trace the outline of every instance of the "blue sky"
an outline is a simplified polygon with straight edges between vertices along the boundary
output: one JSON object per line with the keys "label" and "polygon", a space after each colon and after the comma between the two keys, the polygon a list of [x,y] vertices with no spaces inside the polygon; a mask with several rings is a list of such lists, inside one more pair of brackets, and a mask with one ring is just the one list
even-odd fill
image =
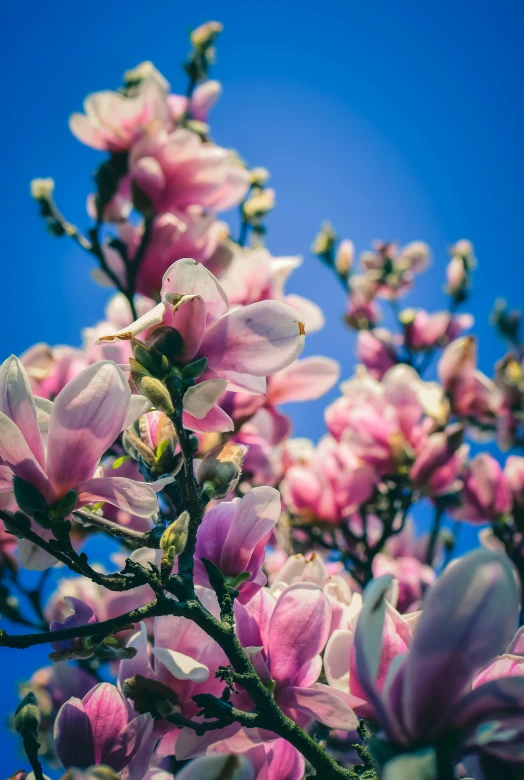
{"label": "blue sky", "polygon": [[[288,289],[314,299],[326,309],[326,328],[308,341],[307,354],[328,354],[340,360],[346,377],[354,366],[354,338],[340,322],[345,302],[337,282],[309,254],[309,245],[321,221],[330,218],[342,236],[352,238],[360,251],[375,239],[426,240],[435,251],[433,268],[421,279],[417,304],[436,309],[444,304],[442,286],[447,247],[462,236],[473,240],[479,260],[472,311],[481,343],[481,367],[488,372],[504,348],[486,322],[495,296],[503,295],[513,307],[520,304],[523,277],[520,240],[524,169],[522,142],[524,119],[521,92],[524,56],[522,45],[524,4],[507,0],[416,2],[329,2],[307,6],[294,0],[260,4],[240,2],[106,2],[41,4],[31,0],[8,9],[2,31],[4,59],[3,175],[2,224],[3,301],[0,316],[4,334],[3,357],[23,350],[36,341],[78,344],[81,330],[101,318],[107,293],[88,279],[91,262],[77,247],[46,235],[29,195],[29,180],[35,176],[54,176],[58,201],[69,220],[85,225],[85,198],[98,154],[80,146],[67,130],[67,118],[89,91],[119,86],[123,70],[151,58],[176,88],[183,89],[184,79],[179,66],[187,51],[186,30],[212,17],[225,24],[213,75],[224,83],[224,96],[211,118],[216,141],[238,149],[249,164],[269,167],[279,206],[269,221],[269,246],[274,254],[302,254],[305,260]],[[10,672],[2,707],[7,711],[15,702],[14,683],[45,657],[41,650],[25,653],[3,650]],[[290,407],[297,434],[317,438],[323,433],[322,403]],[[10,737],[2,761],[3,775],[20,766]]]}

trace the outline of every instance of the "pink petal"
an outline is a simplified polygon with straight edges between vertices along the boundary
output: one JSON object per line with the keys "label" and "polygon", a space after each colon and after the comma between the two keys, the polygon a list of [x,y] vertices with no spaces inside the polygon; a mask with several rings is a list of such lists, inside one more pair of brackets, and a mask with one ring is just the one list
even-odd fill
{"label": "pink petal", "polygon": [[0,366],[0,411],[6,414],[17,425],[39,464],[45,469],[45,458],[43,445],[37,422],[37,416],[35,402],[28,377],[25,369],[18,359],[13,355]]}
{"label": "pink petal", "polygon": [[207,380],[187,389],[183,398],[183,407],[184,411],[193,417],[201,420],[209,413],[226,390],[228,384],[227,380],[222,380]]}
{"label": "pink petal", "polygon": [[183,421],[184,427],[192,431],[204,433],[209,432],[225,432],[234,430],[234,424],[232,420],[222,408],[215,405],[210,410],[205,416],[199,419],[183,411]]}
{"label": "pink petal", "polygon": [[177,775],[177,780],[218,780],[222,778],[230,780],[255,780],[255,776],[252,764],[247,757],[229,754],[221,755],[211,755],[200,756],[196,758],[183,768]]}
{"label": "pink petal", "polygon": [[158,501],[156,492],[151,486],[143,482],[139,482],[123,477],[103,477],[86,480],[77,484],[78,498],[77,507],[87,504],[103,501],[111,504],[140,517],[150,517],[158,513]]}
{"label": "pink petal", "polygon": [[270,382],[267,396],[269,402],[273,405],[293,401],[304,401],[318,399],[331,389],[338,380],[340,375],[340,367],[337,361],[324,357],[310,357],[297,361],[290,366],[272,376]]}
{"label": "pink petal", "polygon": [[205,304],[207,317],[214,321],[227,312],[229,308],[229,302],[226,294],[215,276],[200,263],[190,258],[182,258],[173,264],[165,273],[162,283],[162,300],[167,300],[169,295],[182,296],[194,295],[201,297]]}
{"label": "pink petal", "polygon": [[323,592],[318,586],[308,583],[299,583],[287,587],[278,600],[270,622],[268,635],[269,657],[269,664],[272,678],[276,681],[278,689],[292,685],[301,668],[323,650],[328,637],[331,619],[331,608],[327,599]]}
{"label": "pink petal", "polygon": [[490,550],[480,549],[467,555],[449,567],[430,590],[417,625],[405,666],[405,678],[403,690],[403,709],[406,726],[414,740],[426,738],[433,733],[438,725],[433,714],[438,711],[441,721],[452,715],[475,673],[504,650],[513,636],[517,615],[519,596],[511,565],[506,557]]}
{"label": "pink petal", "polygon": [[52,488],[44,472],[17,425],[4,413],[0,411],[0,459],[12,470],[14,474],[37,488],[48,501],[52,501],[54,497]]}
{"label": "pink petal", "polygon": [[129,340],[143,332],[155,326],[159,325],[163,322],[166,309],[165,303],[160,303],[139,318],[134,322],[115,332],[100,336],[97,343],[108,341]]}
{"label": "pink petal", "polygon": [[103,763],[103,757],[110,752],[111,746],[128,722],[128,713],[126,704],[123,697],[115,686],[108,683],[100,683],[93,688],[84,698],[82,702],[90,722],[93,738],[95,757],[95,763]]}
{"label": "pink petal", "polygon": [[199,352],[209,358],[209,368],[218,372],[230,371],[262,377],[271,375],[291,364],[303,351],[305,330],[297,312],[287,305],[277,301],[266,300],[231,311],[223,317],[208,330]]}
{"label": "pink petal", "polygon": [[240,573],[248,565],[255,546],[271,532],[280,517],[281,509],[280,493],[272,487],[254,487],[241,500],[236,503],[233,517],[222,550],[220,558],[220,568],[225,572],[234,572]]}
{"label": "pink petal", "polygon": [[283,708],[299,711],[331,728],[349,731],[355,730],[358,725],[358,720],[351,707],[363,703],[361,699],[349,695],[325,685],[318,683],[310,687],[290,687],[278,690],[276,697],[278,704]]}
{"label": "pink petal", "polygon": [[129,385],[120,369],[113,362],[101,361],[83,370],[65,386],[55,399],[50,421],[48,443],[48,474],[57,494],[61,496],[81,482],[92,476],[103,454],[115,440],[123,427],[131,396]]}

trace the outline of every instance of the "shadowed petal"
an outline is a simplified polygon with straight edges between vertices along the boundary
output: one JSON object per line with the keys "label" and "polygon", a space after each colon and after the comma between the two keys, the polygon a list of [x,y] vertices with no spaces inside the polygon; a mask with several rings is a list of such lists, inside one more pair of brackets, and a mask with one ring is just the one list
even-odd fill
{"label": "shadowed petal", "polygon": [[123,477],[103,477],[90,479],[77,484],[78,497],[77,507],[90,503],[104,501],[140,517],[150,517],[158,513],[158,501],[156,492],[151,486],[144,482],[139,482]]}

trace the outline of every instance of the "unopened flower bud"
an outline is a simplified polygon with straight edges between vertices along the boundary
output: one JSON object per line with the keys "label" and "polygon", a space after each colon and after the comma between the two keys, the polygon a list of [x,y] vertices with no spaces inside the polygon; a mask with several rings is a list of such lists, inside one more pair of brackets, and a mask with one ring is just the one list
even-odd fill
{"label": "unopened flower bud", "polygon": [[160,351],[151,346],[145,344],[137,339],[131,339],[131,345],[135,360],[146,369],[148,373],[159,378],[166,376],[169,372],[171,367],[168,358]]}
{"label": "unopened flower bud", "polygon": [[229,442],[223,446],[215,449],[205,455],[198,469],[197,480],[199,485],[208,484],[212,491],[212,498],[224,498],[238,483],[241,473],[243,461],[246,451],[245,447]]}
{"label": "unopened flower bud", "polygon": [[172,567],[174,560],[185,548],[187,542],[189,521],[190,517],[186,510],[174,521],[165,530],[160,540],[160,548],[163,552],[162,561],[161,563],[162,567],[168,566]]}
{"label": "unopened flower bud", "polygon": [[31,690],[20,703],[15,712],[14,719],[14,726],[16,731],[22,734],[23,731],[27,730],[37,738],[40,722],[40,712],[35,694]]}
{"label": "unopened flower bud", "polygon": [[355,252],[355,248],[353,242],[345,238],[339,245],[335,258],[335,267],[340,276],[347,277],[349,274],[353,264]]}
{"label": "unopened flower bud", "polygon": [[131,376],[140,393],[146,397],[156,409],[169,416],[174,412],[174,407],[169,393],[165,385],[158,379],[148,374],[141,365],[137,371],[136,365],[136,361],[130,358]]}
{"label": "unopened flower bud", "polygon": [[219,22],[215,21],[209,21],[196,28],[191,32],[190,37],[191,42],[195,48],[204,49],[210,46],[223,29],[223,25]]}
{"label": "unopened flower bud", "polygon": [[52,178],[34,178],[30,184],[30,188],[31,196],[36,200],[46,200],[50,199],[54,191],[55,183]]}
{"label": "unopened flower bud", "polygon": [[262,167],[257,167],[250,170],[249,172],[251,179],[251,185],[255,187],[262,187],[266,184],[270,177],[270,172],[266,168]]}
{"label": "unopened flower bud", "polygon": [[258,219],[263,217],[273,209],[275,205],[275,191],[269,187],[265,189],[255,191],[247,198],[242,207],[244,218],[247,220]]}
{"label": "unopened flower bud", "polygon": [[331,257],[334,249],[336,238],[336,234],[332,226],[329,222],[324,222],[312,245],[311,250],[314,254],[320,257]]}
{"label": "unopened flower bud", "polygon": [[198,120],[190,118],[185,120],[184,127],[193,132],[197,135],[204,141],[209,135],[210,129],[209,125],[205,122]]}

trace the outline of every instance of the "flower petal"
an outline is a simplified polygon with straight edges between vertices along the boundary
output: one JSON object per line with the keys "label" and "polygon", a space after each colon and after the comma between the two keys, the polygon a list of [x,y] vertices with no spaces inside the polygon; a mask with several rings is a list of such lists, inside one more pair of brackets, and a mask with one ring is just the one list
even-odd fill
{"label": "flower petal", "polygon": [[276,681],[278,688],[292,685],[301,668],[309,661],[322,651],[328,638],[331,619],[331,608],[327,599],[323,592],[318,586],[308,583],[298,583],[287,587],[278,600],[271,618],[268,635],[269,655],[269,666],[272,678]]}
{"label": "flower petal", "polygon": [[40,491],[48,501],[53,500],[53,490],[44,472],[17,425],[4,413],[0,411],[0,459],[12,470],[15,475],[28,482]]}
{"label": "flower petal", "polygon": [[233,310],[223,317],[208,330],[200,349],[200,353],[208,358],[210,368],[218,372],[222,370],[263,377],[268,376],[290,365],[300,354],[304,348],[305,333],[304,326],[295,310],[285,304],[278,301],[266,300]]}
{"label": "flower petal", "polygon": [[[449,567],[430,590],[417,626],[406,662],[403,692],[403,710],[406,727],[413,739],[430,738],[439,724],[454,713],[458,701],[469,687],[474,674],[483,666],[505,650],[514,633],[517,616],[519,596],[511,565],[504,555],[485,549],[470,553]],[[434,712],[440,713],[439,722],[435,721]]]}
{"label": "flower petal", "polygon": [[163,322],[166,307],[164,303],[160,303],[148,312],[129,325],[115,332],[100,336],[96,343],[107,341],[130,340],[144,331],[149,329],[154,326],[159,325]]}
{"label": "flower petal", "polygon": [[362,703],[362,700],[322,684],[317,683],[309,687],[290,687],[278,690],[276,699],[280,707],[299,711],[331,728],[348,731],[355,730],[358,725],[358,719],[353,711],[352,707]]}
{"label": "flower petal", "polygon": [[92,477],[101,457],[122,430],[130,401],[131,391],[123,373],[115,364],[109,361],[101,361],[84,369],[65,386],[55,399],[51,415],[48,440],[48,475],[59,497],[81,482]]}
{"label": "flower petal", "polygon": [[201,264],[190,258],[182,258],[173,264],[166,272],[163,278],[161,295],[163,300],[168,300],[167,296],[183,296],[192,295],[199,296],[205,303],[207,317],[214,321],[227,312],[229,308],[229,301],[225,292],[216,277]]}
{"label": "flower petal", "polygon": [[43,444],[38,426],[35,402],[28,377],[25,369],[16,356],[12,355],[0,366],[0,410],[13,420],[20,430],[38,463],[45,469],[45,458]]}
{"label": "flower petal", "polygon": [[220,556],[220,568],[225,572],[240,572],[246,567],[257,544],[266,537],[275,526],[280,516],[281,510],[280,494],[275,488],[262,486],[253,488],[242,498],[236,503],[233,516]]}
{"label": "flower petal", "polygon": [[329,685],[339,690],[346,692],[350,691],[350,650],[353,639],[353,632],[348,630],[336,629],[330,637],[327,643],[324,655],[324,668],[327,681]]}
{"label": "flower petal", "polygon": [[189,680],[200,683],[205,682],[209,679],[210,671],[208,667],[189,656],[177,651],[162,647],[154,647],[152,652],[155,657],[176,679],[183,680]]}
{"label": "flower petal", "polygon": [[187,389],[183,398],[183,407],[184,411],[193,417],[201,420],[210,412],[226,389],[228,384],[228,380],[219,379],[215,380],[207,380]]}
{"label": "flower petal", "polygon": [[234,430],[234,423],[227,413],[220,407],[215,404],[203,418],[199,419],[184,411],[183,414],[183,423],[185,428],[198,433],[215,432],[226,432]]}
{"label": "flower petal", "polygon": [[128,407],[123,425],[123,430],[131,425],[144,414],[146,414],[152,407],[151,403],[148,399],[141,395],[136,395],[132,394],[130,398]]}
{"label": "flower petal", "polygon": [[273,375],[269,384],[267,397],[269,402],[274,405],[292,401],[304,401],[318,399],[331,389],[340,378],[340,367],[338,362],[329,358],[321,357],[309,357],[297,361],[290,366]]}
{"label": "flower petal", "polygon": [[177,780],[218,780],[221,778],[228,778],[228,780],[255,780],[254,768],[247,757],[230,754],[220,755],[216,755],[210,754],[201,756],[193,760],[180,771],[177,775]]}
{"label": "flower petal", "polygon": [[115,686],[108,683],[99,683],[85,696],[82,702],[91,727],[94,747],[94,764],[103,763],[102,759],[110,750],[112,744],[127,724],[128,720],[127,706],[124,698]]}
{"label": "flower petal", "polygon": [[59,711],[55,721],[54,730],[55,749],[59,759],[66,768],[73,766],[85,769],[96,762],[91,725],[83,703],[80,699],[73,697],[63,704]]}
{"label": "flower petal", "polygon": [[104,501],[140,517],[150,518],[158,512],[158,501],[156,492],[151,486],[143,482],[139,482],[123,477],[102,477],[86,480],[77,484],[78,498],[77,507],[93,502]]}

